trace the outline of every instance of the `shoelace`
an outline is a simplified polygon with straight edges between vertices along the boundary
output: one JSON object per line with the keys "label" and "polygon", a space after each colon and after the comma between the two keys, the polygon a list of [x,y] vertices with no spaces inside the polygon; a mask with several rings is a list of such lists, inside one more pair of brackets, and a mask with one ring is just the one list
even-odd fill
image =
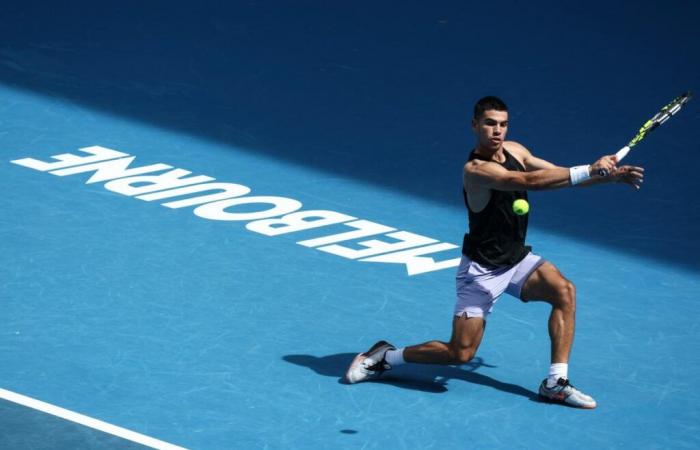
{"label": "shoelace", "polygon": [[371,371],[382,373],[384,371],[390,368],[390,366],[386,363],[384,359],[381,360],[369,366],[366,366],[366,370]]}
{"label": "shoelace", "polygon": [[572,389],[576,390],[575,386],[573,384],[572,385],[568,379],[564,379],[560,378],[557,382],[557,385],[561,386],[563,388],[569,387]]}

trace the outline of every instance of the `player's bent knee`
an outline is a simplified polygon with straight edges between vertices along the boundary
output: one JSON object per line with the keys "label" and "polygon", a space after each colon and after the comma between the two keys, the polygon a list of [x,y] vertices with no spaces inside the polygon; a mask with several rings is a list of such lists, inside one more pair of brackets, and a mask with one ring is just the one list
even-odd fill
{"label": "player's bent knee", "polygon": [[570,281],[566,279],[563,279],[556,288],[556,300],[557,306],[561,308],[575,310],[576,304],[576,289],[574,284]]}
{"label": "player's bent knee", "polygon": [[452,364],[464,364],[472,360],[476,353],[476,349],[472,347],[468,347],[464,348],[451,349],[451,354]]}

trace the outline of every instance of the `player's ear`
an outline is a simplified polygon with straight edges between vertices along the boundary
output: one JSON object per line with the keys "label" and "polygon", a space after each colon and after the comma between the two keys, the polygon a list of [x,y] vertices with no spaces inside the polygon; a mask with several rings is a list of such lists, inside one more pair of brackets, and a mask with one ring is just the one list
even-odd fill
{"label": "player's ear", "polygon": [[472,131],[476,132],[476,129],[478,125],[478,121],[474,118],[472,118],[471,123],[471,127]]}

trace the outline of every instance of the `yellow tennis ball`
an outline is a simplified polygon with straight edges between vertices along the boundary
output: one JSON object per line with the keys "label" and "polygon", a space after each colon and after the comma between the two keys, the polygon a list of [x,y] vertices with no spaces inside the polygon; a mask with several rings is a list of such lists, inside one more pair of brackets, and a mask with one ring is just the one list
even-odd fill
{"label": "yellow tennis ball", "polygon": [[513,202],[512,208],[515,214],[520,215],[524,215],[528,213],[529,211],[529,205],[527,201],[523,199],[518,199]]}

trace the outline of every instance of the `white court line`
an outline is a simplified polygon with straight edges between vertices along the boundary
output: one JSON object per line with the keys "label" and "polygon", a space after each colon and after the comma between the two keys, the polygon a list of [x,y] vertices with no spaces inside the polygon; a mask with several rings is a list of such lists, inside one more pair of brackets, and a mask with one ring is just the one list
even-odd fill
{"label": "white court line", "polygon": [[55,416],[125,439],[146,446],[156,449],[169,450],[187,450],[182,447],[178,446],[147,436],[68,410],[57,406],[53,405],[19,394],[0,388],[0,398]]}

